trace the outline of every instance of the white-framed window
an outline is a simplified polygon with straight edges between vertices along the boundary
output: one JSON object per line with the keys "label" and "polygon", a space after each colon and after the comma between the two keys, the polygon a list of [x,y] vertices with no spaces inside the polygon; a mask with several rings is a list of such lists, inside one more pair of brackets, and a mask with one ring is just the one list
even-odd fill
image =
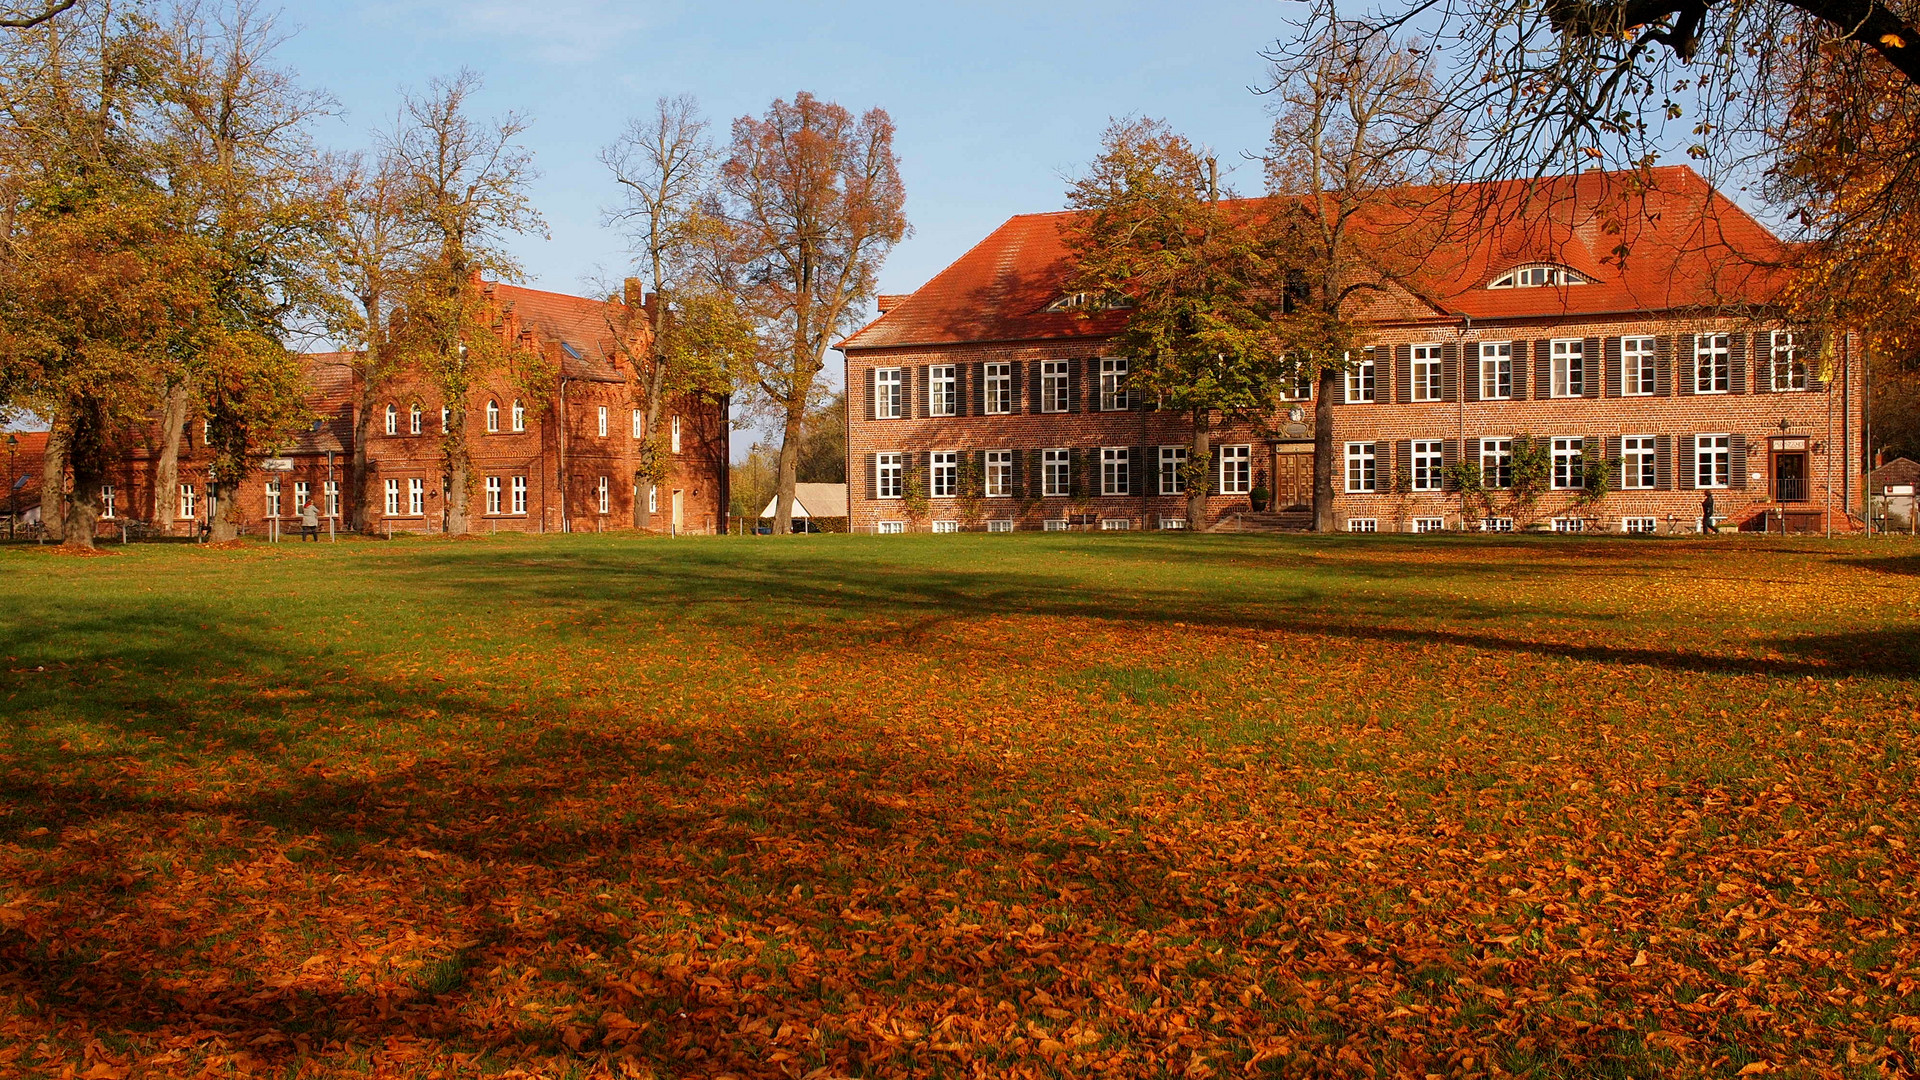
{"label": "white-framed window", "polygon": [[1411,443],[1410,482],[1413,491],[1439,491],[1444,489],[1444,457],[1442,440],[1415,440]]}
{"label": "white-framed window", "polygon": [[936,520],[931,523],[931,532],[939,534],[960,533],[960,523],[956,520]]}
{"label": "white-framed window", "polygon": [[1552,520],[1552,530],[1556,533],[1579,533],[1585,531],[1585,519],[1574,517],[1567,518],[1556,518]]}
{"label": "white-framed window", "polygon": [[527,478],[524,474],[511,477],[510,487],[511,503],[511,513],[515,515],[523,515],[527,513]]}
{"label": "white-framed window", "polygon": [[1069,379],[1068,372],[1069,362],[1065,360],[1048,360],[1041,363],[1041,397],[1042,413],[1063,413],[1069,410]]}
{"label": "white-framed window", "polygon": [[451,411],[449,406],[443,405],[440,410],[440,433],[444,435],[450,433],[450,425]]}
{"label": "white-framed window", "polygon": [[1482,532],[1509,533],[1514,531],[1514,520],[1510,517],[1489,517],[1481,520],[1479,527]]}
{"label": "white-framed window", "polygon": [[1643,336],[1621,338],[1622,396],[1653,396],[1657,391],[1657,370],[1656,366],[1657,346],[1655,338]]}
{"label": "white-framed window", "polygon": [[1621,441],[1622,473],[1622,488],[1630,490],[1649,490],[1655,488],[1658,482],[1656,440],[1655,436],[1626,436]]}
{"label": "white-framed window", "polygon": [[930,455],[929,480],[929,496],[935,498],[954,498],[958,493],[958,453],[950,451],[934,452]]}
{"label": "white-framed window", "polygon": [[1376,401],[1376,392],[1374,350],[1367,349],[1358,363],[1353,363],[1351,353],[1345,354],[1348,365],[1345,377],[1345,403],[1370,403]]}
{"label": "white-framed window", "polygon": [[1218,472],[1220,493],[1224,495],[1249,494],[1251,490],[1251,445],[1232,445],[1220,447]]}
{"label": "white-framed window", "polygon": [[1163,496],[1184,495],[1186,482],[1185,471],[1188,459],[1188,448],[1181,446],[1161,446],[1158,455],[1158,493]]}
{"label": "white-framed window", "polygon": [[1290,384],[1284,385],[1281,394],[1281,400],[1291,402],[1306,402],[1312,399],[1314,380],[1309,373],[1302,372],[1296,375]]}
{"label": "white-framed window", "polygon": [[1730,367],[1730,334],[1703,334],[1696,337],[1694,365],[1695,392],[1699,394],[1728,393],[1731,384]]}
{"label": "white-framed window", "polygon": [[658,513],[658,490],[657,485],[649,485],[647,497],[649,513]]}
{"label": "white-framed window", "polygon": [[1099,360],[1100,382],[1100,410],[1105,411],[1127,410],[1130,406],[1127,379],[1130,364],[1126,358],[1103,358]]}
{"label": "white-framed window", "polygon": [[294,499],[292,510],[294,514],[302,513],[309,500],[310,490],[310,482],[296,480],[294,484]]}
{"label": "white-framed window", "polygon": [[874,370],[875,390],[874,410],[877,419],[897,419],[903,416],[902,368],[879,368]]}
{"label": "white-framed window", "polygon": [[489,515],[499,515],[502,509],[503,489],[501,477],[493,475],[485,476],[485,513]]}
{"label": "white-framed window", "polygon": [[876,494],[879,499],[895,499],[903,497],[903,455],[899,452],[884,452],[876,455]]}
{"label": "white-framed window", "polygon": [[423,433],[423,410],[419,403],[415,403],[410,406],[409,413],[409,434],[418,435]]}
{"label": "white-framed window", "polygon": [[323,481],[325,513],[329,518],[335,518],[339,516],[339,482],[334,480]]}
{"label": "white-framed window", "polygon": [[957,415],[958,397],[956,370],[955,365],[935,365],[928,368],[929,384],[929,415],[944,417]]}
{"label": "white-framed window", "polygon": [[989,533],[1010,533],[1014,531],[1014,522],[1010,519],[992,519],[986,522],[986,528]]}
{"label": "white-framed window", "polygon": [[986,498],[1011,497],[1013,472],[1012,451],[1002,451],[988,451],[985,455],[985,468],[983,480],[983,493]]}
{"label": "white-framed window", "polygon": [[1793,331],[1771,331],[1770,340],[1770,365],[1771,387],[1774,392],[1802,391],[1808,389],[1808,368],[1798,346]]}
{"label": "white-framed window", "polygon": [[400,484],[398,479],[389,478],[384,481],[384,515],[389,516],[398,516],[400,511]]}
{"label": "white-framed window", "polygon": [[1584,396],[1587,385],[1587,377],[1584,341],[1580,339],[1561,339],[1552,341],[1550,346],[1551,376],[1551,397],[1562,398]]}
{"label": "white-framed window", "polygon": [[1042,495],[1048,497],[1061,497],[1071,494],[1071,455],[1069,450],[1061,448],[1043,450],[1042,455]]}
{"label": "white-framed window", "polygon": [[670,452],[676,454],[682,453],[682,416],[675,414],[670,417]]}
{"label": "white-framed window", "polygon": [[1731,470],[1731,436],[1721,434],[1695,436],[1696,486],[1700,488],[1726,488],[1730,486]]}
{"label": "white-framed window", "polygon": [[[521,400],[515,399],[511,402],[510,415],[510,423],[512,432],[524,432],[526,428],[526,412],[524,404]],[[606,409],[603,405],[600,409],[600,419],[599,432],[603,437],[606,433]]]}
{"label": "white-framed window", "polygon": [[1125,518],[1104,518],[1099,521],[1099,526],[1102,531],[1130,531],[1132,527],[1132,520]]}
{"label": "white-framed window", "polygon": [[1510,488],[1512,483],[1512,439],[1481,439],[1481,468],[1483,485],[1489,488]]}
{"label": "white-framed window", "polygon": [[265,492],[266,515],[270,517],[277,517],[282,516],[281,499],[282,495],[281,480],[275,479],[264,482]]}
{"label": "white-framed window", "polygon": [[1512,342],[1481,342],[1478,347],[1479,361],[1480,396],[1482,400],[1505,400],[1512,398],[1513,384]]}
{"label": "white-framed window", "polygon": [[597,486],[597,512],[603,515],[610,513],[610,489],[609,478],[605,476],[599,476]]}
{"label": "white-framed window", "polygon": [[497,433],[500,429],[500,410],[497,401],[489,398],[485,408],[485,430],[489,433]]}
{"label": "white-framed window", "polygon": [[1552,265],[1538,264],[1517,268],[1497,278],[1486,287],[1490,289],[1502,289],[1578,285],[1588,283],[1583,276],[1566,268]]}
{"label": "white-framed window", "polygon": [[906,533],[905,522],[897,520],[885,520],[877,523],[876,533],[882,535],[898,535]]}
{"label": "white-framed window", "polygon": [[1071,523],[1067,520],[1063,518],[1055,518],[1051,519],[1046,519],[1043,523],[1043,531],[1070,531],[1071,527]]}
{"label": "white-framed window", "polygon": [[1374,533],[1378,531],[1378,518],[1366,517],[1364,518],[1348,518],[1347,523],[1347,531],[1351,533]]}
{"label": "white-framed window", "polygon": [[116,517],[116,491],[113,485],[103,485],[101,489],[102,517],[109,519]]}
{"label": "white-framed window", "polygon": [[1130,494],[1130,449],[1123,447],[1107,447],[1101,449],[1101,495],[1106,496],[1124,496]]}
{"label": "white-framed window", "polygon": [[1441,517],[1417,517],[1412,520],[1412,531],[1417,534],[1441,533],[1445,531],[1445,519]]}
{"label": "white-framed window", "polygon": [[1584,439],[1557,437],[1551,443],[1552,476],[1550,485],[1555,489],[1572,489],[1585,487],[1584,462]]}
{"label": "white-framed window", "polygon": [[1411,382],[1412,400],[1418,402],[1440,402],[1444,395],[1442,356],[1442,346],[1437,344],[1413,346],[1411,350]]}
{"label": "white-framed window", "polygon": [[1011,364],[1006,363],[991,363],[985,365],[984,410],[987,414],[1002,415],[1012,413],[1013,396]]}
{"label": "white-framed window", "polygon": [[424,478],[415,477],[408,479],[408,502],[407,515],[412,516],[424,516],[425,487]]}
{"label": "white-framed window", "polygon": [[197,506],[197,493],[195,484],[186,483],[179,486],[180,495],[179,502],[179,516],[186,519],[195,518]]}
{"label": "white-framed window", "polygon": [[1167,531],[1179,531],[1187,529],[1188,523],[1185,517],[1163,517],[1159,518],[1158,528]]}
{"label": "white-framed window", "polygon": [[1656,532],[1658,527],[1658,519],[1651,516],[1622,517],[1622,531],[1631,534],[1652,534]]}
{"label": "white-framed window", "polygon": [[390,403],[385,407],[384,418],[384,434],[391,436],[398,434],[398,411],[396,406]]}
{"label": "white-framed window", "polygon": [[1375,444],[1370,442],[1350,442],[1345,444],[1345,490],[1350,493],[1368,493],[1377,491],[1377,465]]}
{"label": "white-framed window", "polygon": [[642,410],[636,408],[631,410],[631,426],[632,432],[631,437],[635,439],[641,439],[644,433],[643,429],[644,415]]}
{"label": "white-framed window", "polygon": [[[606,437],[609,431],[609,410],[607,406],[603,405],[597,407],[597,436]],[[516,402],[516,420],[518,420],[518,402]],[[515,430],[521,430],[517,423]]]}

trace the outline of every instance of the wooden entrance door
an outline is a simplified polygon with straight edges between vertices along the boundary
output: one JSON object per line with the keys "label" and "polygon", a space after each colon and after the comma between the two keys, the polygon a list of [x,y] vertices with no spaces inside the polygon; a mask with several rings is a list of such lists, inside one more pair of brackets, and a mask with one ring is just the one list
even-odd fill
{"label": "wooden entrance door", "polygon": [[1275,455],[1274,496],[1274,508],[1280,511],[1297,510],[1310,508],[1312,499],[1312,455],[1308,453],[1291,453],[1283,452]]}
{"label": "wooden entrance door", "polygon": [[1774,495],[1775,501],[1783,503],[1809,501],[1809,480],[1806,453],[1775,453],[1773,465]]}

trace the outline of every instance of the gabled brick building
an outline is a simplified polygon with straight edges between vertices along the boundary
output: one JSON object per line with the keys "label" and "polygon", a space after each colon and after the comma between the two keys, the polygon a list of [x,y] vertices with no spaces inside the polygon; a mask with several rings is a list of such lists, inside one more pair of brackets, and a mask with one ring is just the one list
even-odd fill
{"label": "gabled brick building", "polygon": [[[672,401],[662,412],[673,469],[666,482],[643,488],[638,476],[640,422],[634,402],[632,367],[617,342],[607,302],[503,284],[486,286],[497,311],[497,331],[509,342],[544,354],[559,375],[551,393],[536,401],[502,374],[473,389],[466,404],[473,485],[469,506],[476,531],[608,531],[635,528],[635,500],[649,499],[654,530],[705,533],[725,531],[730,430],[726,398]],[[377,389],[371,416],[365,417],[367,473],[359,489],[351,472],[360,387],[348,354],[324,353],[307,356],[313,425],[266,456],[290,467],[287,471],[255,471],[224,497],[237,498],[241,528],[258,533],[275,517],[284,531],[296,532],[300,509],[309,498],[341,528],[350,520],[345,501],[364,490],[367,531],[378,534],[439,532],[445,530],[444,403],[426,380],[404,375]],[[174,500],[177,533],[194,533],[213,516],[203,421],[192,417],[185,428],[174,490],[155,492],[161,432],[152,429],[113,475],[103,533],[128,520],[155,522],[156,496]]]}
{"label": "gabled brick building", "polygon": [[[1852,527],[1861,492],[1863,394],[1857,343],[1840,334],[1824,352],[1820,338],[1782,326],[1770,305],[1780,287],[1780,241],[1687,168],[1659,169],[1649,191],[1599,172],[1554,181],[1513,213],[1485,213],[1486,206],[1519,205],[1504,189],[1467,189],[1447,207],[1480,207],[1485,224],[1434,256],[1428,282],[1371,301],[1374,344],[1355,360],[1334,409],[1337,522],[1349,531],[1507,529],[1538,523],[1560,530],[1688,531],[1698,526],[1707,491],[1724,526],[1805,531]],[[856,531],[1187,527],[1183,479],[1189,425],[1126,392],[1126,362],[1109,347],[1125,312],[1078,313],[1065,291],[1071,273],[1062,237],[1068,214],[1016,216],[912,295],[885,298],[880,317],[845,341],[851,526]],[[1313,388],[1304,384],[1268,416],[1229,420],[1216,434],[1208,507],[1215,522],[1256,510],[1254,494],[1266,491],[1275,510],[1302,510],[1311,503]],[[1524,435],[1549,454],[1550,487],[1531,503],[1511,498],[1515,450]],[[1606,491],[1597,497],[1585,482],[1585,460],[1597,454],[1609,463]],[[1489,491],[1460,491],[1460,460],[1479,463]]]}

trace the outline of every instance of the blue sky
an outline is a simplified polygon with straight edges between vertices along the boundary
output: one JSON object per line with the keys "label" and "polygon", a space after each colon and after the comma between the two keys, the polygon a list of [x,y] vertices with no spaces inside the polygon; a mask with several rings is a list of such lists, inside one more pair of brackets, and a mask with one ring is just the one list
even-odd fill
{"label": "blue sky", "polygon": [[1268,121],[1263,101],[1247,89],[1263,77],[1258,49],[1283,33],[1292,5],[1273,0],[1203,0],[1179,5],[1139,2],[780,3],[582,0],[296,0],[283,9],[283,29],[296,32],[280,54],[310,84],[334,93],[347,114],[320,127],[322,141],[341,148],[365,145],[369,130],[391,120],[400,91],[467,66],[486,77],[483,110],[522,112],[531,123],[525,139],[542,174],[534,192],[552,237],[522,237],[514,246],[533,286],[578,291],[591,279],[617,279],[624,266],[622,238],[601,225],[601,211],[616,196],[595,153],[661,94],[693,93],[723,136],[730,120],[804,89],[858,111],[878,104],[895,118],[914,235],[894,252],[882,275],[883,292],[915,289],[1011,214],[1059,208],[1067,175],[1091,159],[1109,117],[1131,114],[1162,116],[1236,166],[1236,187],[1258,188],[1258,170],[1238,157],[1263,145]]}

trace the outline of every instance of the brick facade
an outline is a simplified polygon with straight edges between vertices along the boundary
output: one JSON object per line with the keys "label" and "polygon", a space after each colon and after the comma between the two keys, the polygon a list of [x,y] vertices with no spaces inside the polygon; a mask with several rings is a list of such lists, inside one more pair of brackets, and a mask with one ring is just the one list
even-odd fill
{"label": "brick facade", "polygon": [[[489,289],[500,307],[502,333],[546,354],[561,375],[551,393],[536,401],[500,377],[475,388],[466,402],[472,481],[468,504],[476,532],[626,531],[635,528],[635,500],[649,497],[636,477],[640,458],[630,366],[609,338],[597,301],[496,284]],[[238,522],[247,533],[267,532],[277,482],[280,528],[297,535],[302,493],[345,528],[360,387],[345,354],[327,353],[307,357],[313,426],[271,456],[292,461],[292,472],[255,471],[222,497],[238,498]],[[378,534],[444,532],[446,496],[441,398],[424,379],[404,374],[380,389],[367,422],[366,531]],[[727,400],[685,398],[663,406],[660,422],[668,429],[673,471],[657,489],[651,526],[658,531],[709,533],[725,531],[730,430]],[[130,521],[154,522],[160,432],[155,425],[112,471],[114,514],[100,524],[104,536]],[[191,535],[211,519],[209,462],[200,418],[193,417],[183,436],[175,491],[176,533]]]}
{"label": "brick facade", "polygon": [[[1590,530],[1690,531],[1698,526],[1708,483],[1724,527],[1803,530],[1852,527],[1862,494],[1864,396],[1856,342],[1836,337],[1822,371],[1820,342],[1801,334],[1781,371],[1791,389],[1775,393],[1771,367],[1778,326],[1761,318],[1714,318],[1697,304],[1621,303],[1658,274],[1633,266],[1611,290],[1595,260],[1568,255],[1588,283],[1504,291],[1478,316],[1478,295],[1449,303],[1383,303],[1373,346],[1372,401],[1338,399],[1333,406],[1336,527],[1403,531],[1539,525]],[[917,294],[892,298],[879,319],[846,342],[850,523],[854,531],[1061,527],[1154,528],[1185,521],[1186,496],[1161,493],[1163,448],[1185,448],[1192,436],[1188,419],[1133,403],[1103,410],[1102,365],[1119,318],[1063,319],[1047,314],[1067,279],[1056,214],[1016,218]],[[1253,492],[1265,489],[1279,510],[1310,504],[1313,402],[1306,391],[1262,417],[1224,421],[1215,433],[1210,519],[1253,510]],[[1504,490],[1464,497],[1444,470],[1464,458],[1486,460],[1497,479],[1502,439],[1542,439],[1573,485],[1520,501]],[[1011,470],[1003,495],[944,494],[955,479],[980,477],[997,461]],[[1486,400],[1477,368],[1484,345],[1496,375],[1505,342],[1507,398]],[[982,391],[1002,363],[1012,380],[1010,412],[996,414]],[[1585,491],[1584,461],[1592,455],[1609,462],[1604,495]],[[1048,373],[1065,369],[1065,403],[1042,400]],[[1064,458],[1066,495],[1048,487],[1047,459]],[[951,366],[953,415],[934,415],[948,395],[931,384]],[[1694,365],[1699,341],[1707,341],[1707,392],[1699,392]],[[1417,351],[1421,374],[1438,379],[1436,401],[1414,387]],[[1642,351],[1649,359],[1650,394],[1633,385]],[[1483,271],[1460,291],[1486,293],[1491,276]],[[1710,190],[1686,172],[1675,181],[1694,193]],[[1537,251],[1511,262],[1557,265]],[[900,416],[888,415],[898,372]],[[1347,380],[1362,399],[1364,377],[1358,369]],[[1605,311],[1580,312],[1583,297]]]}

